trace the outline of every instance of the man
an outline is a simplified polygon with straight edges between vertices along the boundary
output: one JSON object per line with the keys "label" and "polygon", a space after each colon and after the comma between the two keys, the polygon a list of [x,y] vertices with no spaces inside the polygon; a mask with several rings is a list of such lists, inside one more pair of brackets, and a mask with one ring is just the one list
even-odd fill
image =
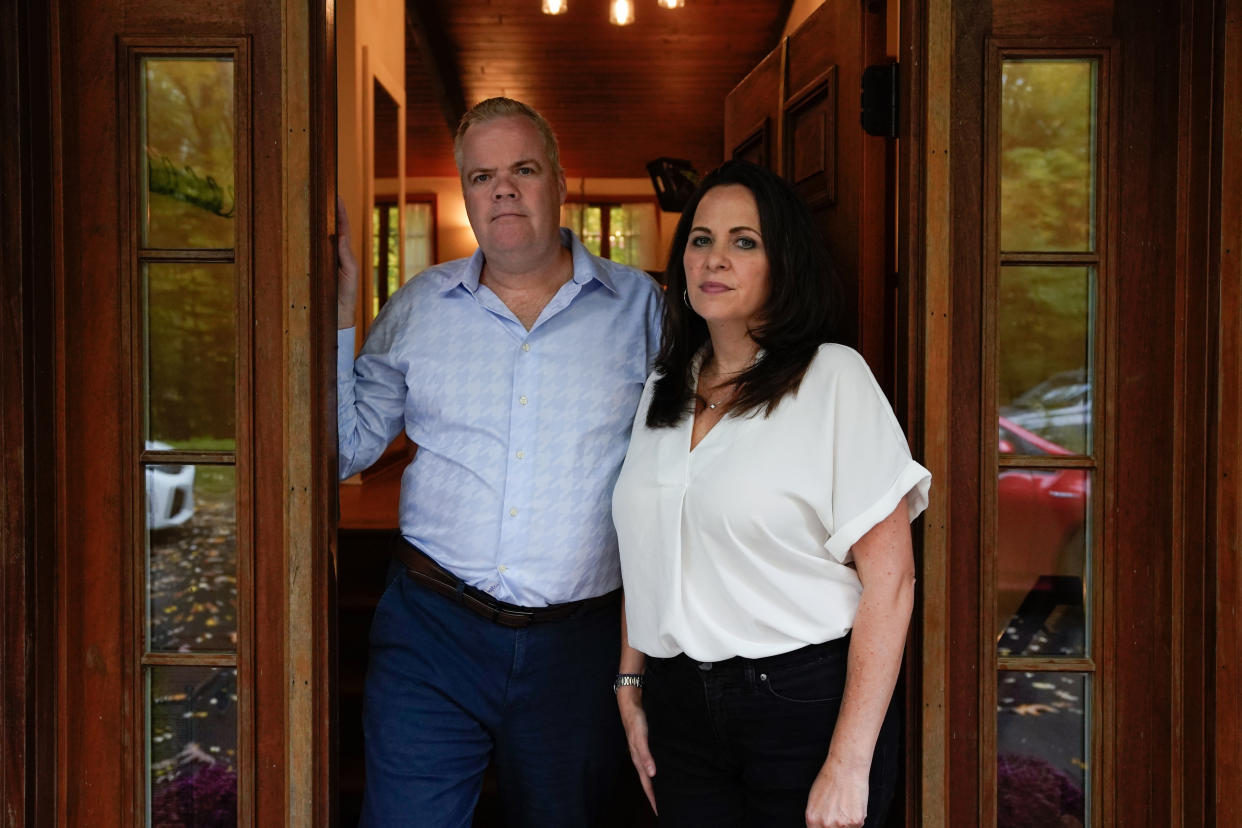
{"label": "man", "polygon": [[489,758],[493,758],[509,825],[586,827],[597,822],[623,750],[611,684],[619,652],[619,566],[609,504],[645,378],[659,347],[660,288],[642,272],[592,256],[569,230],[559,229],[559,213],[567,192],[554,134],[541,115],[518,101],[493,97],[464,115],[455,137],[455,156],[478,249],[471,257],[430,268],[393,295],[380,313],[357,360],[352,359],[357,273],[345,223],[340,236],[338,419],[341,477],[372,464],[403,427],[419,449],[402,477],[400,559],[407,573],[391,582],[373,619],[364,716],[367,779],[363,826],[468,826]]}

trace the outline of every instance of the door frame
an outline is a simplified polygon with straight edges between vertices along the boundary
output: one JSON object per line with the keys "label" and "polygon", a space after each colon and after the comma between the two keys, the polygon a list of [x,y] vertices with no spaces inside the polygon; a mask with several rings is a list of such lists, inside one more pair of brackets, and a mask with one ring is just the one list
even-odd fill
{"label": "door frame", "polygon": [[0,362],[0,592],[5,597],[0,616],[0,726],[4,735],[0,750],[0,812],[26,826],[55,824],[56,809],[57,679],[56,640],[56,516],[59,499],[54,473],[57,445],[55,419],[56,298],[52,289],[61,251],[54,217],[59,206],[56,135],[51,126],[58,111],[56,8],[34,0],[20,0],[0,7],[0,154],[4,159],[0,188],[6,195],[0,207],[0,237],[6,265],[0,268],[0,341],[6,344],[6,358]]}
{"label": "door frame", "polygon": [[[1242,818],[1242,763],[1235,748],[1242,739],[1242,617],[1235,610],[1242,601],[1242,242],[1242,45],[1241,0],[1184,0],[1179,5],[1181,30],[1172,71],[1179,87],[1177,153],[1175,337],[1179,349],[1175,375],[1177,439],[1168,452],[1176,473],[1168,503],[1175,560],[1183,563],[1170,584],[1171,657],[1167,675],[1173,709],[1156,742],[1170,745],[1168,809],[1176,825],[1231,824]],[[961,41],[963,31],[979,25],[977,14],[950,0],[918,0],[901,4],[901,137],[899,159],[898,263],[905,376],[899,375],[897,407],[906,415],[913,449],[935,476],[932,501],[916,531],[920,588],[907,656],[913,749],[906,768],[911,785],[906,824],[936,826],[976,824],[980,819],[978,759],[980,724],[978,643],[954,622],[979,617],[979,463],[980,417],[954,417],[954,398],[978,383],[970,377],[981,343],[968,307],[954,314],[955,291],[977,276],[979,249],[954,245],[954,206],[975,205],[982,177],[978,135],[965,134],[959,122],[964,115],[974,129],[979,88],[959,86],[959,78],[981,78],[978,43]],[[1128,12],[1118,3],[1117,21]]]}
{"label": "door frame", "polygon": [[[267,321],[255,336],[268,383],[255,390],[255,404],[273,420],[255,422],[269,465],[255,474],[280,525],[267,531],[266,548],[280,550],[258,564],[277,589],[256,598],[274,644],[255,680],[255,774],[264,784],[244,783],[255,796],[249,812],[255,824],[326,825],[333,821],[335,793],[333,630],[334,573],[336,492],[335,411],[335,250],[331,234],[336,190],[335,0],[272,0],[277,13],[263,20],[266,62],[254,68],[266,100],[279,114],[279,125],[253,140],[268,170],[261,197],[281,205],[280,246],[270,255],[281,263],[265,294],[258,297]],[[76,9],[72,0],[20,0],[0,8],[0,139],[4,193],[0,229],[6,263],[0,270],[0,340],[6,343],[9,358],[0,362],[0,588],[5,598],[0,616],[0,721],[4,735],[0,773],[0,809],[10,826],[64,825],[72,816],[66,802],[73,735],[60,719],[73,654],[58,616],[74,551],[67,548],[66,529],[76,518],[65,498],[65,475],[74,460],[66,455],[65,288],[62,179],[62,27]],[[107,807],[123,825],[141,822],[139,813]],[[97,792],[124,803],[127,791]]]}

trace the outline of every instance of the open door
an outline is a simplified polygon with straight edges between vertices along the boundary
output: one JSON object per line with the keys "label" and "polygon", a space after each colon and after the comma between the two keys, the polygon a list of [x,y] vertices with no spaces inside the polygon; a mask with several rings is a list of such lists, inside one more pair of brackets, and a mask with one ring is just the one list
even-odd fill
{"label": "open door", "polygon": [[56,656],[54,819],[67,826],[190,824],[224,818],[241,826],[327,824],[329,807],[328,618],[332,508],[334,451],[305,436],[331,434],[331,353],[313,338],[315,329],[331,331],[335,293],[328,223],[333,196],[334,110],[323,80],[332,61],[329,4],[288,4],[275,0],[186,4],[169,0],[85,3],[51,2],[53,171],[48,182],[57,245],[37,252],[54,260],[55,328],[55,390],[55,628],[57,638],[35,642]]}
{"label": "open door", "polygon": [[813,210],[840,273],[847,312],[842,320],[841,339],[860,351],[891,398],[893,389],[891,331],[893,326],[886,304],[888,277],[893,185],[887,173],[892,141],[863,132],[860,89],[867,66],[885,64],[885,3],[826,0],[731,92],[725,102],[725,157],[743,157],[767,167],[793,183]]}
{"label": "open door", "polygon": [[[840,325],[840,340],[861,352],[901,418],[908,372],[915,369],[898,349],[906,334],[898,330],[898,309],[903,303],[894,260],[896,216],[895,141],[863,130],[863,75],[869,66],[897,71],[886,52],[887,13],[897,13],[885,3],[860,3],[855,0],[825,0],[730,92],[725,102],[724,157],[745,158],[775,171],[792,183],[810,206],[836,264],[843,289],[845,309]],[[920,722],[916,694],[910,692],[906,674],[896,690],[905,697],[906,779],[890,812],[889,824],[916,824],[918,811],[909,780],[918,778]],[[895,92],[885,100],[868,99],[866,103],[896,114]],[[918,631],[913,629],[907,649],[916,646]],[[907,656],[907,671],[921,659]]]}

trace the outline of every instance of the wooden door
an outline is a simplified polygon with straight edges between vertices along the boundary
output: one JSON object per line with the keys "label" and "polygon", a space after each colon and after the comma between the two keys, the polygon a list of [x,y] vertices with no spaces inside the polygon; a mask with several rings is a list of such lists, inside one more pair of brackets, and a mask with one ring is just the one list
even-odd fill
{"label": "wooden door", "polygon": [[893,350],[889,344],[892,321],[886,308],[891,264],[887,258],[892,188],[885,170],[892,143],[884,138],[866,135],[861,127],[861,76],[866,66],[885,63],[885,3],[827,0],[771,52],[727,97],[725,107],[725,157],[743,157],[770,168],[794,184],[814,212],[840,272],[846,308],[840,338],[861,352],[887,391],[893,391]]}
{"label": "wooden door", "polygon": [[[924,565],[934,569],[928,604],[944,611],[926,645],[925,685],[943,681],[944,693],[929,693],[926,717],[946,716],[926,760],[945,797],[927,813],[929,824],[1002,826],[1019,817],[1032,824],[1213,825],[1212,742],[1210,534],[1202,502],[1212,456],[1210,356],[1213,278],[1210,259],[1214,52],[1221,18],[1206,4],[971,1],[931,5],[931,65],[927,122],[942,130],[928,137],[928,204],[952,205],[950,214],[924,215],[949,241],[949,255],[932,285],[927,326],[949,336],[925,356],[933,366],[923,393],[942,428],[939,496],[950,498]],[[929,240],[929,257],[944,250]]]}
{"label": "wooden door", "polygon": [[[845,305],[839,339],[859,350],[904,420],[908,419],[906,386],[916,366],[899,350],[907,335],[897,326],[898,308],[908,302],[892,257],[896,224],[894,164],[896,141],[868,134],[862,129],[861,80],[866,67],[887,64],[885,37],[889,4],[826,0],[732,90],[725,100],[724,157],[745,158],[780,174],[795,186],[811,209],[829,247],[842,282]],[[888,824],[918,824],[917,780],[920,775],[920,710],[917,697],[917,619],[908,644],[908,666],[897,691],[904,700],[906,773]]]}
{"label": "wooden door", "polygon": [[163,0],[83,3],[22,4],[48,20],[50,169],[29,168],[51,195],[51,246],[37,252],[51,261],[54,337],[31,359],[52,361],[55,505],[55,566],[46,568],[29,595],[49,586],[55,621],[33,645],[56,655],[54,730],[32,735],[54,757],[55,804],[28,823],[92,826],[188,823],[213,812],[241,825],[326,824],[329,804],[328,618],[333,478],[330,443],[303,435],[331,433],[331,353],[313,338],[314,329],[332,331],[332,253],[327,227],[333,180],[321,166],[335,160],[332,91],[322,80],[333,59],[326,7],[269,0],[188,4]]}

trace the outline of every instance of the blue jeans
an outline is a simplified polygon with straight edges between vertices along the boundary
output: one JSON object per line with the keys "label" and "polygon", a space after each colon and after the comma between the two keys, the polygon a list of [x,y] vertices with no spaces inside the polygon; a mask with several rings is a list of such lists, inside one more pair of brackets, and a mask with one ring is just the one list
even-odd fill
{"label": "blue jeans", "polygon": [[[826,759],[845,684],[848,638],[762,659],[739,658],[702,665],[685,656],[647,660],[643,702],[649,724],[649,746],[658,771],[652,781],[662,826],[805,826],[805,810],[812,783]],[[895,789],[899,724],[896,706],[890,705],[873,757],[866,827],[882,825]]]}
{"label": "blue jeans", "polygon": [[361,824],[365,828],[470,826],[488,761],[494,761],[507,825],[578,828],[594,825],[611,796],[619,762],[627,756],[611,685],[619,655],[619,605],[605,606],[562,620],[515,629],[499,626],[402,575],[392,581],[378,605],[372,627],[364,713],[366,786]]}

